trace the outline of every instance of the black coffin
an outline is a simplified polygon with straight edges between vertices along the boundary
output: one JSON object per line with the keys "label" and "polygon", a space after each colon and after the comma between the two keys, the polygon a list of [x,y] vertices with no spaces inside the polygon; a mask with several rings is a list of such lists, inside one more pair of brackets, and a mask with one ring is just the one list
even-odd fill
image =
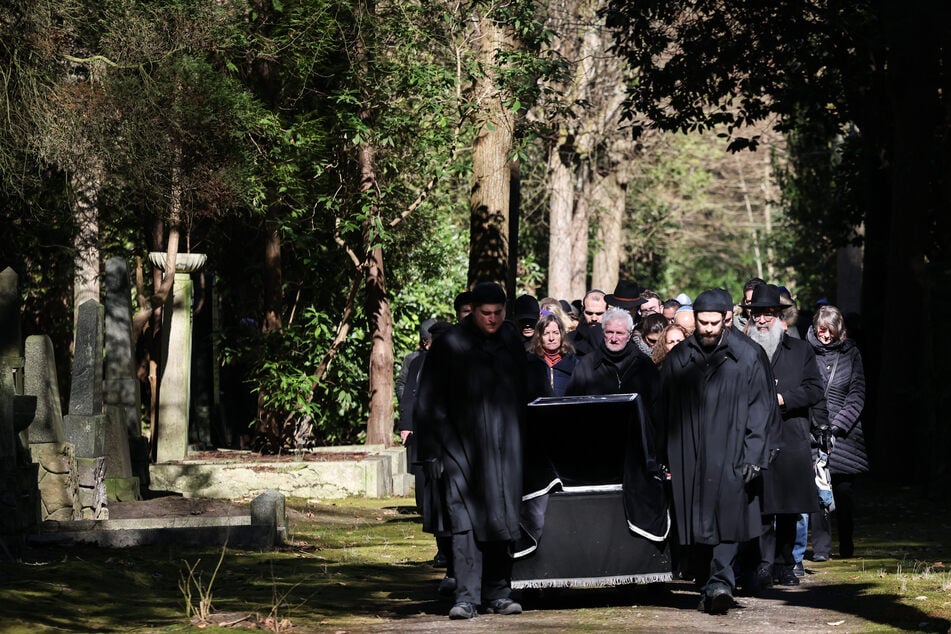
{"label": "black coffin", "polygon": [[640,487],[630,480],[644,472],[630,466],[645,462],[643,451],[646,413],[636,394],[545,398],[530,403],[524,436],[526,497],[548,496],[542,536],[534,552],[513,562],[512,588],[583,587],[666,581],[672,578],[668,544],[661,534],[649,539],[631,529],[625,509],[625,491],[621,490],[627,473],[627,504],[631,507],[640,491],[658,491],[656,486]]}

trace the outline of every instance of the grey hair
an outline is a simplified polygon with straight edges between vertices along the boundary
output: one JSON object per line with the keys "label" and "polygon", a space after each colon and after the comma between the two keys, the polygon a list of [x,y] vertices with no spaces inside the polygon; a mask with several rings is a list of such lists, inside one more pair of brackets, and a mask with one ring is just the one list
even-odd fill
{"label": "grey hair", "polygon": [[847,335],[845,327],[844,318],[841,312],[837,307],[830,305],[824,305],[819,308],[814,317],[813,322],[813,328],[817,330],[820,326],[828,329],[836,341],[844,341]]}
{"label": "grey hair", "polygon": [[624,321],[627,332],[632,332],[634,328],[633,318],[628,310],[616,307],[609,307],[603,316],[601,322],[603,328],[609,323],[613,321]]}

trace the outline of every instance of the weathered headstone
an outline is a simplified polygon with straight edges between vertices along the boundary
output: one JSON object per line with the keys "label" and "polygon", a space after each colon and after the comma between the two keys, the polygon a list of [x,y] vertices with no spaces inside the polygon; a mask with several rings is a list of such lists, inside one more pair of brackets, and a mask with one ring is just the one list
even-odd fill
{"label": "weathered headstone", "polygon": [[287,527],[285,495],[274,489],[268,489],[251,501],[251,525],[260,533],[256,539],[261,546],[268,548],[286,543],[287,537]]}
{"label": "weathered headstone", "polygon": [[[88,300],[79,307],[74,340],[74,352],[68,414],[64,418],[64,429],[67,439],[74,447],[80,475],[78,489],[82,517],[86,519],[107,519],[108,512],[105,506],[106,490],[104,481],[105,473],[105,449],[108,418],[103,412],[103,360],[104,338],[104,307],[94,300]],[[89,464],[96,464],[97,468],[90,468]]]}
{"label": "weathered headstone", "polygon": [[32,461],[38,465],[37,484],[40,499],[39,520],[67,521],[81,518],[74,446],[67,442],[64,428],[54,351],[51,339],[45,335],[34,335],[27,338],[25,343],[24,392],[35,399],[35,407],[32,420],[28,428],[29,449]]}
{"label": "weathered headstone", "polygon": [[54,351],[51,339],[45,335],[34,335],[27,338],[25,345],[24,384],[24,393],[36,397],[36,407],[34,417],[28,429],[30,443],[63,443],[66,439],[63,427],[61,405]]}
{"label": "weathered headstone", "polygon": [[131,438],[138,437],[141,433],[139,410],[140,398],[140,386],[136,374],[132,337],[132,323],[131,292],[127,264],[124,258],[114,257],[106,261],[104,282],[105,332],[104,383],[103,394],[104,404],[125,407],[123,415]]}
{"label": "weathered headstone", "polygon": [[104,309],[100,303],[94,300],[88,300],[79,307],[74,342],[74,354],[68,411],[69,415],[83,415],[92,416],[102,414],[103,392]]}
{"label": "weathered headstone", "polygon": [[[177,254],[172,293],[163,312],[163,346],[164,356],[160,362],[159,417],[156,438],[156,461],[160,463],[179,461],[186,457],[188,445],[188,418],[190,402],[190,385],[193,285],[190,274],[197,272],[204,266],[207,256],[203,254]],[[165,271],[165,253],[150,253],[149,257],[152,264]]]}

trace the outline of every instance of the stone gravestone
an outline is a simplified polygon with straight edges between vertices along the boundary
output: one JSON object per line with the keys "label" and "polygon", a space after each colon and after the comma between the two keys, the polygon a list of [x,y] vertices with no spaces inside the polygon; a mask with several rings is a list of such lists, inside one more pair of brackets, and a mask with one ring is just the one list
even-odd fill
{"label": "stone gravestone", "polygon": [[149,256],[150,262],[168,275],[175,274],[171,295],[163,310],[162,357],[160,364],[159,413],[156,446],[156,462],[160,463],[180,461],[185,458],[188,451],[190,395],[190,378],[192,343],[192,306],[194,289],[191,274],[201,270],[207,258],[205,254],[177,254],[175,272],[165,271],[166,253],[152,252]]}
{"label": "stone gravestone", "polygon": [[64,417],[64,427],[67,439],[75,448],[80,501],[83,519],[108,519],[107,500],[105,484],[105,444],[108,419],[103,413],[103,377],[104,311],[102,305],[94,300],[88,300],[79,307],[74,342],[74,353],[68,415]]}
{"label": "stone gravestone", "polygon": [[24,392],[37,400],[34,415],[28,428],[29,446],[32,459],[38,466],[37,481],[40,499],[40,521],[52,520],[61,521],[79,519],[81,515],[77,478],[77,468],[73,444],[67,442],[63,425],[55,359],[52,342],[47,335],[34,335],[27,338],[25,343]]}
{"label": "stone gravestone", "polygon": [[[140,499],[139,485],[142,476],[148,472],[148,446],[141,434],[140,412],[140,386],[137,378],[132,340],[132,309],[128,267],[124,258],[114,257],[106,261],[104,284],[104,322],[105,344],[103,396],[104,412],[108,417],[105,453],[107,457],[106,472],[106,485],[110,500],[126,501]],[[139,459],[134,467],[131,458],[133,451]]]}

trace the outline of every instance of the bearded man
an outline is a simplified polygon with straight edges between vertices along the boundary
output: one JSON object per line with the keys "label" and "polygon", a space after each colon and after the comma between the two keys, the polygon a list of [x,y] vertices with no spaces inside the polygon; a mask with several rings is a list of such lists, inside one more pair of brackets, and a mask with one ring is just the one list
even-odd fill
{"label": "bearded man", "polygon": [[420,458],[431,482],[435,480],[444,510],[432,530],[450,531],[456,583],[455,604],[448,615],[455,620],[475,617],[480,604],[487,613],[520,614],[522,607],[510,598],[512,562],[507,550],[519,535],[519,516],[522,491],[522,448],[521,429],[530,395],[526,354],[520,337],[513,324],[505,320],[505,293],[497,283],[480,283],[471,292],[472,314],[433,342],[421,373],[416,407],[414,411]]}
{"label": "bearded man", "polygon": [[793,552],[796,534],[796,523],[801,513],[818,512],[818,499],[815,488],[811,444],[811,411],[820,423],[826,419],[822,381],[812,348],[807,342],[788,336],[783,318],[784,308],[779,287],[771,284],[760,284],[753,289],[750,300],[740,305],[752,315],[748,327],[748,336],[763,348],[768,357],[776,383],[777,400],[782,420],[770,441],[773,459],[763,477],[763,532],[759,540],[759,561],[755,575],[755,590],[776,582],[786,586],[799,585],[799,580],[794,572],[795,562]]}
{"label": "bearded man", "polygon": [[772,377],[761,351],[745,338],[724,327],[725,312],[732,309],[732,299],[717,291],[704,291],[694,301],[696,331],[668,353],[661,370],[661,388],[655,416],[660,437],[666,440],[665,454],[671,474],[672,501],[679,544],[686,548],[698,582],[703,584],[700,608],[708,613],[722,613],[732,607],[736,583],[733,567],[740,543],[756,538],[761,532],[761,506],[753,483],[768,464],[767,440],[769,428],[779,413]]}

